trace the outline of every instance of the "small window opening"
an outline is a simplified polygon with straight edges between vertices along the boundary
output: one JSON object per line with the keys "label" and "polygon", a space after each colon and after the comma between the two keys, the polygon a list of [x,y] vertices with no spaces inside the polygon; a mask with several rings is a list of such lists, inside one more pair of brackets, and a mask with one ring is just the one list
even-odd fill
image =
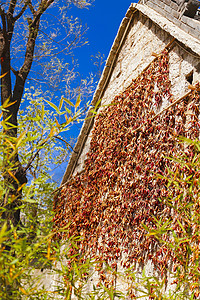
{"label": "small window opening", "polygon": [[186,74],[186,79],[191,85],[193,82],[193,74],[194,76],[193,72],[194,74],[193,69],[187,76]]}

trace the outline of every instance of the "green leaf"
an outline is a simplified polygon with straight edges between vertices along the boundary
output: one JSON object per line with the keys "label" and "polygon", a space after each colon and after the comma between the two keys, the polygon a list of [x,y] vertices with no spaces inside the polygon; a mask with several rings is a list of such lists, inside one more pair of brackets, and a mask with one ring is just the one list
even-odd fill
{"label": "green leaf", "polygon": [[61,97],[59,105],[59,110],[61,110],[64,100],[63,97]]}
{"label": "green leaf", "polygon": [[177,221],[184,233],[186,233],[186,232],[183,226],[179,220],[177,218]]}
{"label": "green leaf", "polygon": [[62,97],[62,98],[64,101],[65,102],[69,104],[69,105],[74,107],[74,105],[71,101],[66,98]]}
{"label": "green leaf", "polygon": [[41,116],[42,120],[44,120],[44,116],[45,112],[44,109],[44,105],[42,105],[41,108]]}
{"label": "green leaf", "polygon": [[67,113],[71,114],[72,113],[71,110],[69,110],[65,105],[65,109]]}
{"label": "green leaf", "polygon": [[27,130],[23,131],[17,139],[16,142],[17,140],[16,147],[17,148],[18,148],[22,142],[25,135],[26,135],[27,131],[25,131]]}
{"label": "green leaf", "polygon": [[95,105],[94,109],[97,110],[102,100],[101,98],[100,98]]}
{"label": "green leaf", "polygon": [[14,259],[11,263],[10,261],[10,265],[12,265],[16,264],[19,260],[19,258]]}
{"label": "green leaf", "polygon": [[55,109],[58,114],[60,114],[59,108],[53,103],[47,100],[45,100],[51,107]]}
{"label": "green leaf", "polygon": [[80,104],[81,102],[81,93],[77,98],[75,106],[76,109]]}

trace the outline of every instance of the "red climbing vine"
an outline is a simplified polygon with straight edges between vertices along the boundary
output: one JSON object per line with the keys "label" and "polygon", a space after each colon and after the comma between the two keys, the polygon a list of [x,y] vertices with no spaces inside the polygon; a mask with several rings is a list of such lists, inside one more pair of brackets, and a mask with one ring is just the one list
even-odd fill
{"label": "red climbing vine", "polygon": [[[166,220],[173,218],[173,211],[161,200],[169,197],[169,189],[167,185],[167,179],[169,171],[181,172],[180,165],[170,161],[166,157],[178,157],[180,151],[184,151],[188,156],[194,155],[192,146],[187,146],[176,141],[179,136],[183,136],[194,139],[199,138],[199,124],[198,120],[199,110],[199,95],[197,91],[192,91],[185,99],[154,118],[157,112],[161,110],[163,101],[173,103],[174,99],[170,91],[168,51],[164,50],[140,76],[133,81],[130,87],[113,99],[113,105],[101,110],[95,120],[90,148],[85,161],[84,170],[71,179],[62,189],[56,198],[54,223],[56,228],[60,229],[70,223],[67,237],[64,233],[57,233],[57,238],[67,238],[71,236],[82,236],[78,246],[81,254],[107,262],[114,268],[119,261],[126,269],[135,262],[144,263],[146,259],[150,259],[155,266],[163,273],[168,265],[169,261],[173,259],[173,253],[165,245],[160,243],[154,236],[148,235],[142,223],[152,229],[156,228],[154,218]],[[171,188],[170,195],[177,193],[176,188]],[[174,230],[179,231],[176,221]],[[169,240],[170,236],[165,235],[165,240]],[[176,214],[174,218],[180,218]]]}

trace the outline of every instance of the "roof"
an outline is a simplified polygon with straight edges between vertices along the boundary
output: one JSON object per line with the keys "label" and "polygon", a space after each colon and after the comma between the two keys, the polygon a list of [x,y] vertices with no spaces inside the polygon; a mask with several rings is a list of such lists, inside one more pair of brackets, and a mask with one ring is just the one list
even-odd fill
{"label": "roof", "polygon": [[[93,107],[102,97],[108,83],[116,62],[117,56],[125,39],[130,26],[136,12],[139,12],[150,19],[161,28],[172,36],[175,40],[179,42],[190,51],[200,56],[200,23],[198,19],[198,11],[196,8],[196,13],[197,19],[192,18],[184,15],[185,11],[187,12],[187,7],[182,8],[177,15],[177,7],[171,2],[188,2],[179,0],[175,1],[165,0],[141,0],[138,4],[134,3],[131,4],[123,20],[122,21],[108,57],[101,77],[93,97],[91,105]],[[88,136],[93,126],[94,121],[93,114],[89,111],[83,125],[67,167],[61,183],[61,186],[69,180],[73,173]],[[198,2],[197,0],[192,1]]]}

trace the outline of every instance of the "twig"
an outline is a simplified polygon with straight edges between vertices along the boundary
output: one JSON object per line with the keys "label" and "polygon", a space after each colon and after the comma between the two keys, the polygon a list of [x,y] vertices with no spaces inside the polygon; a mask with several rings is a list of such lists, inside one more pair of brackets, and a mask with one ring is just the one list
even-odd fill
{"label": "twig", "polygon": [[26,1],[22,9],[19,14],[14,17],[14,21],[16,21],[22,16],[26,9],[28,5],[29,1],[30,0]]}
{"label": "twig", "polygon": [[73,152],[75,152],[72,146],[65,140],[58,136],[55,136],[55,138],[61,140],[63,142],[72,149]]}

